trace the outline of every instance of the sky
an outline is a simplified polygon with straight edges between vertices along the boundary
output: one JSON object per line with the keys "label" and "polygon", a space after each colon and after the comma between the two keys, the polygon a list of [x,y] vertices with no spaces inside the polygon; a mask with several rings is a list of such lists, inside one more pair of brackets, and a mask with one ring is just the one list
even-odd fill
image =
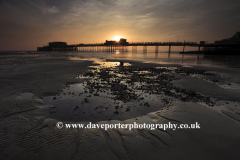
{"label": "sky", "polygon": [[130,42],[171,42],[181,41],[198,42],[202,40],[212,42],[233,36],[236,32],[240,31],[240,0],[20,0],[0,0],[0,50],[35,50],[39,47],[48,44],[48,42],[59,41],[67,42],[68,44],[91,43],[102,43],[106,40],[112,40],[116,36],[125,38]]}

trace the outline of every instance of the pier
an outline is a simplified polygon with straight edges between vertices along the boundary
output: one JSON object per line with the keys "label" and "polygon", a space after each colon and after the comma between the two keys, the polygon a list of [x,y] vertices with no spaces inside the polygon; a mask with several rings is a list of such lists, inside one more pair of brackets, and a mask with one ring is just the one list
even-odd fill
{"label": "pier", "polygon": [[140,51],[142,49],[139,47],[143,47],[142,48],[143,53],[147,53],[147,47],[150,46],[155,46],[155,52],[158,53],[159,49],[159,47],[164,46],[168,46],[168,50],[169,54],[171,52],[171,48],[175,46],[182,46],[183,48],[183,52],[181,53],[184,53],[187,46],[191,47],[195,47],[198,48],[198,52],[200,52],[202,48],[216,48],[214,49],[223,48],[240,48],[240,44],[221,44],[205,43],[205,41],[200,41],[200,43],[194,42],[127,42],[126,39],[120,39],[120,41],[107,41],[106,39],[106,43],[101,43],[83,44],[79,44],[67,45],[66,42],[53,42],[49,43],[49,46],[37,47],[37,51],[86,51],[103,52],[101,51],[109,52],[113,52],[117,50],[123,52],[127,51],[132,50],[133,53],[138,51],[138,47]]}

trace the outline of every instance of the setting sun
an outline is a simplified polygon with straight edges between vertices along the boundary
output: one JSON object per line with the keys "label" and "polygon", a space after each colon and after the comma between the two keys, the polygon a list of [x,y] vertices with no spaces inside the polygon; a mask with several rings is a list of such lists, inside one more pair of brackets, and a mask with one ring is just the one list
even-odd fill
{"label": "setting sun", "polygon": [[117,36],[115,36],[114,39],[115,41],[119,41],[121,37]]}

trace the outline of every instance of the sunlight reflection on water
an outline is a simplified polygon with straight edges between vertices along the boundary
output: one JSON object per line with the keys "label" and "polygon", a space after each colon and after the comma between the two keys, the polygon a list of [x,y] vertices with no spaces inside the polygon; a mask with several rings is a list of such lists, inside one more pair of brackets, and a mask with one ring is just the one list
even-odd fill
{"label": "sunlight reflection on water", "polygon": [[132,53],[131,51],[123,52],[116,50],[118,51],[112,52],[77,52],[78,57],[71,57],[68,59],[73,60],[90,60],[95,62],[93,63],[97,63],[99,64],[104,63],[105,59],[109,59],[114,60],[115,58],[118,62],[121,60],[129,60],[142,61],[145,63],[152,63],[169,64],[190,65],[197,65],[210,66],[214,64],[210,61],[211,60],[205,59],[203,54],[181,54],[178,52],[169,53],[165,52],[161,52],[157,53],[149,51],[150,52],[145,53],[141,53],[140,51],[136,53]]}

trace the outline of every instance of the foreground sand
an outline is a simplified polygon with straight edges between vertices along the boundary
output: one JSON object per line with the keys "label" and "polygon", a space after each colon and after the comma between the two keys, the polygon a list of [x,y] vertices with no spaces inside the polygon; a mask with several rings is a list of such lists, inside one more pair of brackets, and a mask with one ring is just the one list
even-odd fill
{"label": "foreground sand", "polygon": [[[74,56],[71,54],[37,54],[33,55],[1,55],[0,114],[0,159],[239,159],[240,129],[240,101],[238,85],[239,85],[239,69],[227,68],[223,69],[219,68],[197,67],[190,71],[183,67],[175,65],[144,64],[139,62],[129,61],[135,69],[142,68],[147,69],[150,67],[178,67],[173,77],[177,78],[169,81],[170,87],[180,88],[180,95],[174,95],[166,91],[162,90],[164,95],[169,97],[168,102],[164,102],[163,106],[152,112],[139,116],[131,116],[133,112],[122,112],[108,120],[96,121],[96,123],[125,123],[127,124],[135,122],[140,123],[157,123],[161,124],[166,123],[188,124],[199,122],[202,129],[196,129],[160,130],[134,129],[130,131],[125,129],[110,129],[106,131],[101,129],[56,129],[56,123],[62,118],[53,116],[59,113],[54,114],[42,112],[35,113],[45,106],[43,99],[47,96],[54,96],[60,94],[63,89],[70,84],[83,82],[83,79],[76,78],[76,75],[84,74],[89,70],[88,66],[93,66],[92,62],[86,61],[70,61],[68,58]],[[34,96],[23,98],[19,95],[23,93],[33,93]],[[90,120],[83,120],[78,123],[88,123]],[[209,71],[215,74],[209,74],[201,70]],[[123,69],[128,72],[134,69]],[[182,98],[181,94],[188,95]],[[66,122],[71,123],[70,118]],[[119,61],[115,59],[110,61]],[[69,111],[64,114],[70,114]],[[151,105],[148,110],[151,110]],[[67,115],[61,115],[67,117]]]}

